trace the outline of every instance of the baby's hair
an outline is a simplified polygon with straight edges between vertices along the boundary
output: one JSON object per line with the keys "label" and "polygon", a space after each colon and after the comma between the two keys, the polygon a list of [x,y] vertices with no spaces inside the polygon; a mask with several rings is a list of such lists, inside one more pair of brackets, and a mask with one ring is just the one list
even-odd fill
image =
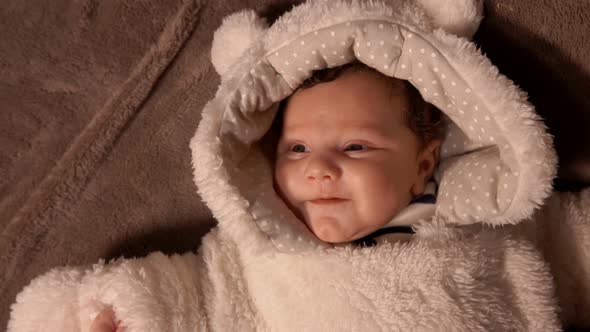
{"label": "baby's hair", "polygon": [[399,89],[407,96],[409,108],[406,118],[410,129],[418,136],[421,144],[425,145],[435,139],[443,140],[446,130],[446,126],[443,113],[433,105],[425,101],[415,87],[407,81],[387,76],[364,64],[356,61],[338,67],[322,69],[314,72],[312,76],[304,81],[300,86],[300,89],[306,89],[318,84],[335,80],[346,71],[362,71],[372,73],[383,79],[390,84],[391,89],[391,93],[398,93]]}

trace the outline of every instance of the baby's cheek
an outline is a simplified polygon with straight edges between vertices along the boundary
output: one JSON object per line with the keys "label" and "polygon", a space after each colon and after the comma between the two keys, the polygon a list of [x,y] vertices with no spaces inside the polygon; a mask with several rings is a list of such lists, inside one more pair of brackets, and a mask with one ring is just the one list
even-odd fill
{"label": "baby's cheek", "polygon": [[288,189],[289,173],[289,167],[283,163],[278,163],[275,168],[274,171],[274,178],[275,186],[285,194]]}
{"label": "baby's cheek", "polygon": [[276,189],[281,198],[293,209],[297,201],[301,196],[301,192],[300,187],[302,186],[300,178],[296,176],[295,172],[290,165],[277,165],[274,176],[275,186]]}
{"label": "baby's cheek", "polygon": [[355,170],[355,186],[367,194],[372,196],[391,192],[393,187],[394,181],[392,174],[393,170],[387,168],[386,165],[378,164],[370,164],[359,167]]}
{"label": "baby's cheek", "polygon": [[380,167],[373,167],[363,178],[359,178],[356,186],[359,188],[356,199],[361,213],[372,223],[381,223],[385,219],[390,218],[397,210],[401,201],[400,192],[400,184],[396,182],[390,170],[386,170]]}

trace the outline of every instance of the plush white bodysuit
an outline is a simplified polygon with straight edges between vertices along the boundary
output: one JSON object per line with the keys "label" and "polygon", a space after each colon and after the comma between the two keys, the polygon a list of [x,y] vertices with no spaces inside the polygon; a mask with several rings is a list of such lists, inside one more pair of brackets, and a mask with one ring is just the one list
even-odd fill
{"label": "plush white bodysuit", "polygon": [[[499,72],[469,41],[481,18],[481,0],[419,0],[411,1],[310,0],[294,8],[270,26],[253,11],[246,10],[227,17],[215,36],[211,58],[222,79],[218,92],[202,111],[202,120],[191,143],[195,180],[201,196],[219,223],[205,238],[198,252],[168,257],[158,252],[144,258],[101,263],[88,267],[59,267],[33,280],[18,296],[12,310],[8,331],[87,331],[93,318],[104,308],[110,305],[129,331],[356,331],[361,330],[414,331],[558,331],[562,325],[558,316],[561,305],[564,323],[590,324],[586,314],[590,305],[589,289],[590,189],[577,194],[551,192],[557,161],[550,136],[523,92]],[[373,247],[351,244],[335,246],[319,241],[293,214],[273,190],[271,168],[257,143],[269,129],[280,101],[290,95],[315,70],[340,65],[359,60],[386,75],[410,81],[428,101],[443,111],[450,120],[449,131],[441,150],[441,161],[435,177],[439,185],[436,201],[424,217],[411,216],[413,232],[399,239],[379,240]]]}

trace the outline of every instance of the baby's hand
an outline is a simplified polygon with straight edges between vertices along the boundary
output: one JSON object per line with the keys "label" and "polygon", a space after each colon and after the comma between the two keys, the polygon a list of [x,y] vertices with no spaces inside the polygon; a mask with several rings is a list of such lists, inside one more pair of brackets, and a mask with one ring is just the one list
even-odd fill
{"label": "baby's hand", "polygon": [[96,317],[92,323],[90,328],[90,332],[120,332],[124,331],[124,327],[122,326],[120,321],[115,321],[115,314],[111,307],[105,309]]}

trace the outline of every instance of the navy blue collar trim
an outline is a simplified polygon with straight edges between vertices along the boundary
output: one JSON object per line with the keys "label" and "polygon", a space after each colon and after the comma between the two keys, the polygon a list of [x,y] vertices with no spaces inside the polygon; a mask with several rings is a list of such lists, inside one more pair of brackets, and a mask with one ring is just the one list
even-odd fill
{"label": "navy blue collar trim", "polygon": [[413,200],[410,204],[419,203],[428,204],[432,204],[436,203],[436,196],[432,194],[425,194],[427,195],[423,195]]}
{"label": "navy blue collar trim", "polygon": [[376,231],[360,239],[354,241],[353,243],[362,247],[370,247],[374,246],[378,243],[374,238],[381,236],[385,234],[394,233],[398,233],[413,234],[415,233],[414,229],[410,226],[393,226],[391,227],[384,228]]}

